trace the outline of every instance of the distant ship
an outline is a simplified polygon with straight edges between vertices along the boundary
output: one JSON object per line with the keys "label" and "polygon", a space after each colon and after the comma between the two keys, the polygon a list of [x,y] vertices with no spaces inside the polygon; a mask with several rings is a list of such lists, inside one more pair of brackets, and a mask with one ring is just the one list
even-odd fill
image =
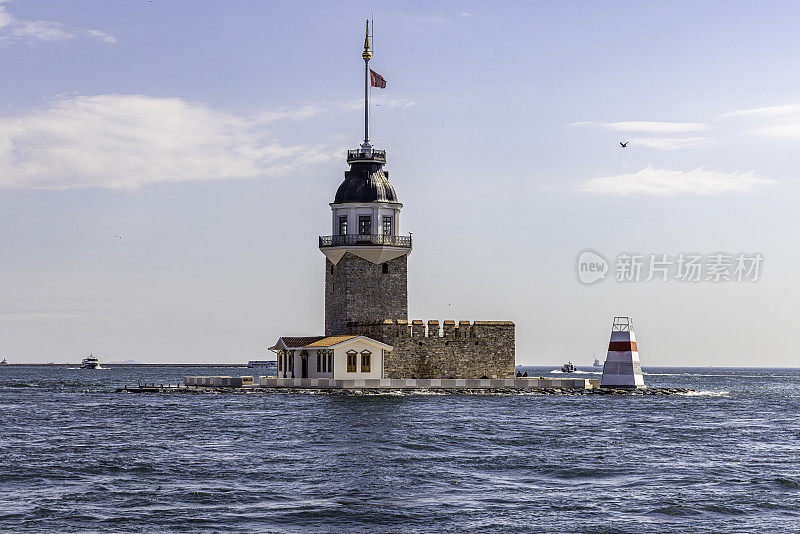
{"label": "distant ship", "polygon": [[561,369],[562,372],[567,373],[571,373],[576,371],[575,367],[571,361],[569,361],[563,365]]}
{"label": "distant ship", "polygon": [[100,367],[99,360],[91,355],[88,357],[83,359],[81,365],[80,369],[99,369]]}
{"label": "distant ship", "polygon": [[597,357],[594,360],[593,367],[598,368],[602,368],[602,365]]}
{"label": "distant ship", "polygon": [[8,363],[6,359],[4,358],[1,362],[0,360],[0,365],[8,365]]}

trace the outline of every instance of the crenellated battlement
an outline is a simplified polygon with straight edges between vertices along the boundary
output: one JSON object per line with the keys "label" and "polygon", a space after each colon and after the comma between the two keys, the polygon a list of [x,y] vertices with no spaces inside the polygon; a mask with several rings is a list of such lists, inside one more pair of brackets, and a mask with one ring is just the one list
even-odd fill
{"label": "crenellated battlement", "polygon": [[436,338],[461,339],[478,338],[494,335],[500,330],[507,329],[514,330],[515,324],[511,321],[476,321],[472,322],[463,320],[457,322],[453,320],[446,320],[441,322],[437,320],[430,320],[426,322],[421,320],[396,320],[388,319],[380,322],[370,323],[348,322],[348,329],[349,333],[368,332],[396,338],[400,337],[423,338],[429,337]]}
{"label": "crenellated battlement", "polygon": [[419,320],[388,319],[380,322],[366,323],[350,322],[347,326],[349,334],[364,335],[391,345],[393,349],[384,362],[386,378],[504,378],[513,376],[515,361],[515,324],[510,321],[478,321],[430,320],[426,322]]}

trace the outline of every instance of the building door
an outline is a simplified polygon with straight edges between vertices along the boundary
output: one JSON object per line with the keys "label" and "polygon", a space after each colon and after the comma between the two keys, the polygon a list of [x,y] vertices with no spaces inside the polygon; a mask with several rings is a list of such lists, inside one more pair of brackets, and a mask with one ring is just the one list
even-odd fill
{"label": "building door", "polygon": [[301,358],[301,378],[308,378],[308,356],[306,355]]}

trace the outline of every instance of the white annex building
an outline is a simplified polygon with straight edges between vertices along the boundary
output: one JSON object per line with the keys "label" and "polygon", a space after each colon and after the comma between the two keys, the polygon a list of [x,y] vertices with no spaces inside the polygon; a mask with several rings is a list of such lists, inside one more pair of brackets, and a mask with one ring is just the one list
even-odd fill
{"label": "white annex building", "polygon": [[282,337],[269,349],[277,353],[277,378],[324,378],[340,380],[347,379],[384,379],[384,354],[392,350],[392,346],[364,336],[348,335],[340,336]]}

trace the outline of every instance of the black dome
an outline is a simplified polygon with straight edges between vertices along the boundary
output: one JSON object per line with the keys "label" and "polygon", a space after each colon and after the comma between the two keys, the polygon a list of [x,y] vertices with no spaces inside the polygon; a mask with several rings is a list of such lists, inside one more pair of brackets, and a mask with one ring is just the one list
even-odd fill
{"label": "black dome", "polygon": [[360,163],[353,163],[350,170],[345,172],[345,179],[336,192],[334,204],[351,203],[390,202],[398,202],[396,193],[388,178],[388,172],[382,171],[382,165],[373,163]]}

